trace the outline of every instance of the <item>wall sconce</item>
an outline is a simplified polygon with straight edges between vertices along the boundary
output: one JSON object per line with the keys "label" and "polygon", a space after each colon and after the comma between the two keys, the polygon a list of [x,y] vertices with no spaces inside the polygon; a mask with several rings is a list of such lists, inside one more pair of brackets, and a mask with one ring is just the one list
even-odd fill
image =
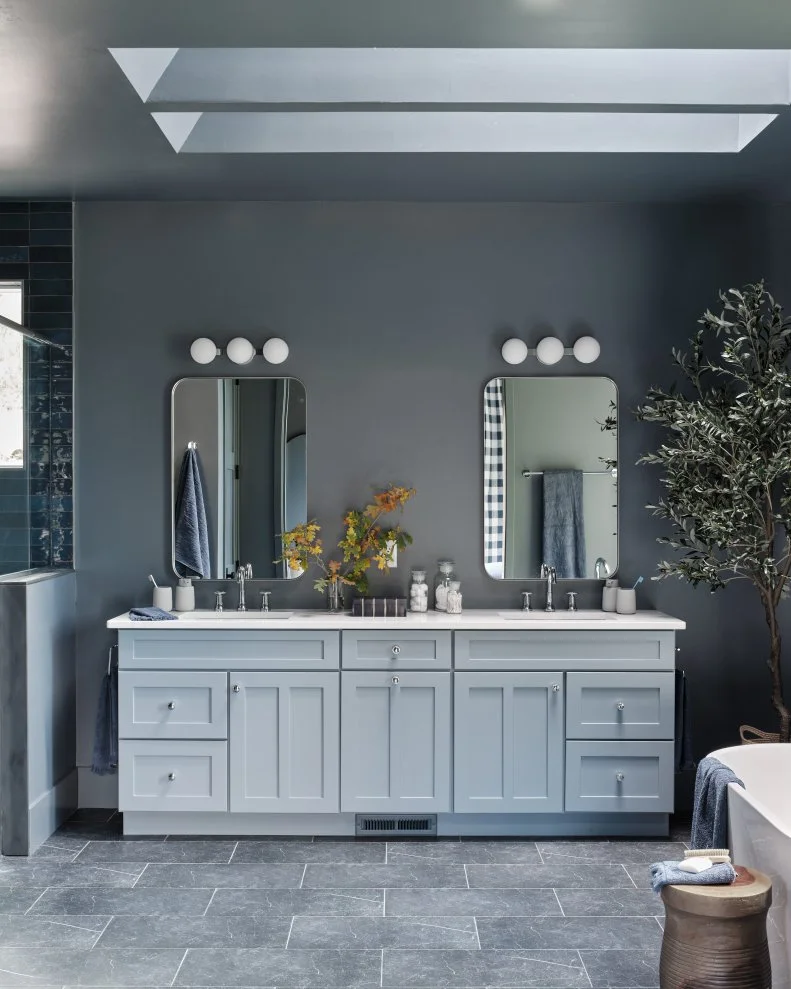
{"label": "wall sconce", "polygon": [[[238,365],[245,365],[251,362],[258,352],[253,344],[245,338],[237,337],[229,341],[225,350],[225,355],[229,360]],[[224,353],[210,338],[198,338],[190,345],[190,355],[196,363],[204,365],[212,363],[217,356]],[[289,357],[289,345],[281,338],[270,338],[264,345],[261,353],[265,361],[271,364],[281,364]]]}
{"label": "wall sconce", "polygon": [[530,355],[535,356],[541,364],[550,366],[556,364],[565,356],[574,356],[577,361],[584,364],[594,363],[600,355],[600,344],[593,336],[583,336],[578,339],[572,348],[566,348],[558,337],[544,337],[538,343],[535,349],[531,349],[521,340],[517,338],[511,338],[505,341],[501,349],[501,355],[508,364],[520,364]]}
{"label": "wall sconce", "polygon": [[289,348],[285,340],[278,338],[271,338],[263,345],[262,355],[267,362],[271,364],[279,364],[284,362],[287,358],[289,354]]}
{"label": "wall sconce", "polygon": [[245,338],[238,337],[232,339],[228,344],[226,348],[226,355],[234,364],[243,365],[250,363],[256,354],[256,350],[252,343]]}
{"label": "wall sconce", "polygon": [[190,354],[193,360],[197,363],[205,365],[211,363],[221,352],[214,342],[208,338],[198,338],[190,345]]}

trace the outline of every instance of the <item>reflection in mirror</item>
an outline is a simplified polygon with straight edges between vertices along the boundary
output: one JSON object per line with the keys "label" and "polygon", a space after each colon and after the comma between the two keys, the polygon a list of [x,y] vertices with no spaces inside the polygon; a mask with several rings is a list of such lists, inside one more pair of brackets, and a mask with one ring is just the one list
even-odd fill
{"label": "reflection in mirror", "polygon": [[295,378],[205,378],[183,378],[174,386],[172,401],[173,567],[178,576],[196,576],[205,579],[231,579],[239,565],[250,563],[255,579],[273,579],[300,576],[273,562],[281,553],[279,534],[307,520],[306,433],[306,396],[303,384]]}
{"label": "reflection in mirror", "polygon": [[600,377],[557,377],[523,378],[494,378],[484,388],[484,556],[487,573],[498,579],[538,579],[542,563],[555,568],[558,579],[604,578],[614,573],[618,564],[617,509],[617,388],[611,379]]}

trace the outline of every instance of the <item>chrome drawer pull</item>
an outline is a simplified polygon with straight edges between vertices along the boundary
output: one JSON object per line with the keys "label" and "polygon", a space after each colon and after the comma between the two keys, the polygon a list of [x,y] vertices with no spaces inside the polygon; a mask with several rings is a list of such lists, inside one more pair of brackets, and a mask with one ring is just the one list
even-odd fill
{"label": "chrome drawer pull", "polygon": [[559,692],[560,690],[560,685],[556,683],[552,684],[552,691],[555,692]]}
{"label": "chrome drawer pull", "polygon": [[241,688],[239,684],[234,684],[232,689],[234,693],[239,693]]}
{"label": "chrome drawer pull", "polygon": [[170,772],[169,774],[168,772],[168,779],[170,782],[174,781],[176,777],[174,772]]}
{"label": "chrome drawer pull", "polygon": [[618,711],[622,711],[626,708],[624,702],[620,701],[617,704],[617,709]]}
{"label": "chrome drawer pull", "polygon": [[398,645],[396,644],[392,646],[392,656],[396,656],[400,655],[401,649],[402,648]]}
{"label": "chrome drawer pull", "polygon": [[391,681],[393,685],[398,685],[400,681],[399,677],[397,676],[393,676]]}
{"label": "chrome drawer pull", "polygon": [[174,710],[176,706],[176,702],[174,701],[170,701],[167,706],[169,711],[170,710]]}
{"label": "chrome drawer pull", "polygon": [[624,773],[620,772],[616,772],[616,781],[621,784],[624,780]]}

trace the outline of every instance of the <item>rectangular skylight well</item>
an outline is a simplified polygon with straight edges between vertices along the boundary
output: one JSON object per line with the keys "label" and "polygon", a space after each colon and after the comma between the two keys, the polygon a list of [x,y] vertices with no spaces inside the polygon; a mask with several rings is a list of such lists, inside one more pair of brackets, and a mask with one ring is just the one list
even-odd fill
{"label": "rectangular skylight well", "polygon": [[238,154],[369,153],[737,153],[775,119],[774,114],[625,112],[447,112],[424,111],[252,112],[155,112],[151,114],[177,152]]}
{"label": "rectangular skylight well", "polygon": [[472,48],[186,48],[178,49],[113,49],[109,50],[145,102],[236,103],[357,103],[678,105],[699,106],[767,107],[791,104],[791,53],[787,50],[625,49],[548,48],[528,49]]}

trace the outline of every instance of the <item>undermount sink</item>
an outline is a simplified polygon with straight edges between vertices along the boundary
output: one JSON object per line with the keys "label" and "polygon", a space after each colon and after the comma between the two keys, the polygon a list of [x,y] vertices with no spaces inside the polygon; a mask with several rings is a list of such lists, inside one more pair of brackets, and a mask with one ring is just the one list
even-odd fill
{"label": "undermount sink", "polygon": [[292,617],[293,611],[274,611],[265,612],[258,610],[238,611],[234,608],[220,612],[212,610],[198,610],[183,613],[180,617],[184,620],[215,621],[232,621],[247,620],[251,621],[274,620],[286,620]]}
{"label": "undermount sink", "polygon": [[535,623],[560,621],[569,622],[584,622],[610,619],[612,615],[601,611],[591,610],[579,611],[558,610],[554,612],[536,611],[525,611],[515,610],[497,612],[500,617],[507,620],[523,621]]}

